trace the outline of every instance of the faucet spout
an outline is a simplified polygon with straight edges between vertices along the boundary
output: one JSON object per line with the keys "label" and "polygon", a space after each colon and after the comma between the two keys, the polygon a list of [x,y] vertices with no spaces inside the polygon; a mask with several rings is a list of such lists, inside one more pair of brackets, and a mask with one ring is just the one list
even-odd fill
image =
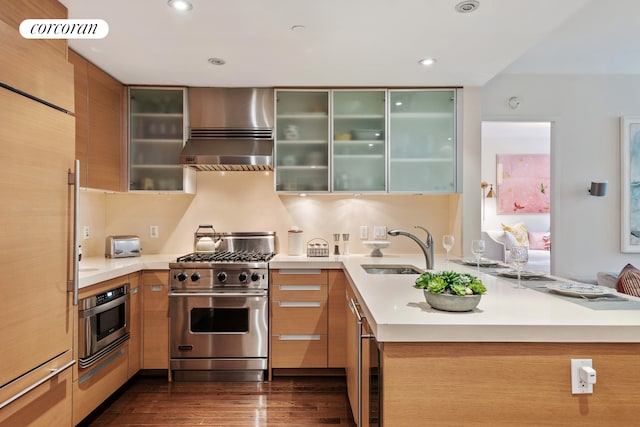
{"label": "faucet spout", "polygon": [[425,231],[427,234],[426,242],[424,242],[417,237],[413,234],[403,230],[391,230],[387,233],[392,236],[396,236],[400,235],[408,237],[417,243],[421,249],[425,257],[426,267],[427,270],[432,270],[434,267],[434,252],[433,237],[431,233],[425,228],[420,226],[415,226],[415,228],[419,228]]}

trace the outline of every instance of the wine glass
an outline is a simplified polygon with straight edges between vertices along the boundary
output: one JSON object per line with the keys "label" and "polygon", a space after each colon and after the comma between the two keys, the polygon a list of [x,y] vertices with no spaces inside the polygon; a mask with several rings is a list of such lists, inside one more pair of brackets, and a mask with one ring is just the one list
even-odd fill
{"label": "wine glass", "polygon": [[510,261],[515,267],[517,271],[517,278],[518,280],[516,288],[524,288],[521,283],[521,271],[523,267],[527,264],[528,260],[528,247],[519,245],[515,245],[510,248]]}
{"label": "wine glass", "polygon": [[442,243],[447,255],[447,263],[449,263],[450,259],[449,257],[449,253],[454,245],[455,241],[454,236],[449,234],[443,236],[443,238]]}
{"label": "wine glass", "polygon": [[482,256],[485,251],[485,244],[484,240],[472,240],[471,247],[471,251],[475,257],[478,271],[479,271],[479,268],[480,260]]}

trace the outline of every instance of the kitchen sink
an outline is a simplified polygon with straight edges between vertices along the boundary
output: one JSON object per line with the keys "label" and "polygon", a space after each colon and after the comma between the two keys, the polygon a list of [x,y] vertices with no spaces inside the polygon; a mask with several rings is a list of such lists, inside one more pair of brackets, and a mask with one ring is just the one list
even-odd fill
{"label": "kitchen sink", "polygon": [[422,274],[424,270],[421,270],[416,267],[411,265],[381,264],[366,264],[361,266],[366,272],[370,274]]}

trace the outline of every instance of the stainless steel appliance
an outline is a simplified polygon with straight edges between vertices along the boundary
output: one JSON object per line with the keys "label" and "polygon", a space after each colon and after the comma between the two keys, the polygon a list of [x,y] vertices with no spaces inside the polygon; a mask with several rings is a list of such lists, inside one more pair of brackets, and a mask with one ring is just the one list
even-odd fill
{"label": "stainless steel appliance", "polygon": [[227,88],[193,87],[188,89],[189,111],[189,138],[180,154],[180,162],[198,170],[273,170],[273,154],[274,92],[272,88]]}
{"label": "stainless steel appliance", "polygon": [[79,366],[83,369],[92,365],[129,339],[129,285],[124,285],[79,301],[79,348],[78,352]]}
{"label": "stainless steel appliance", "polygon": [[108,236],[105,241],[105,257],[110,258],[139,257],[141,255],[140,240],[139,236],[127,235],[121,236]]}
{"label": "stainless steel appliance", "polygon": [[275,254],[276,239],[275,232],[238,232],[217,234],[221,244],[215,252],[196,252],[180,257],[169,265],[170,269],[170,369],[174,380],[218,380],[261,381],[268,366],[268,302],[269,280],[268,262]]}

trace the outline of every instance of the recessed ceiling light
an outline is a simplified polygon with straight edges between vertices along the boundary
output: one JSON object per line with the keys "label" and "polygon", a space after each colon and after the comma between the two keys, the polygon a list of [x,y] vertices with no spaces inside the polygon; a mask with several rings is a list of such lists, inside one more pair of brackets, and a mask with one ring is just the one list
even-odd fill
{"label": "recessed ceiling light", "polygon": [[191,10],[193,6],[192,5],[189,1],[185,0],[168,0],[168,5],[173,8],[180,11],[187,11]]}
{"label": "recessed ceiling light", "polygon": [[295,32],[301,32],[305,30],[307,28],[303,25],[292,25],[290,29]]}
{"label": "recessed ceiling light", "polygon": [[420,64],[424,66],[429,66],[433,65],[438,61],[434,58],[424,58],[419,61]]}
{"label": "recessed ceiling light", "polygon": [[480,4],[478,1],[474,0],[469,0],[458,3],[455,7],[455,10],[461,13],[467,13],[475,11],[479,6]]}
{"label": "recessed ceiling light", "polygon": [[213,65],[222,65],[226,64],[226,61],[224,59],[212,57],[208,59],[208,62]]}

